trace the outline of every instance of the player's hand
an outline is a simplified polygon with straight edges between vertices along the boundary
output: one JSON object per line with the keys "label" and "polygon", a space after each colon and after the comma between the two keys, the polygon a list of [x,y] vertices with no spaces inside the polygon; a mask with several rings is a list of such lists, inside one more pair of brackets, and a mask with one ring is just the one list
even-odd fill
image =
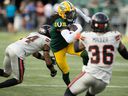
{"label": "player's hand", "polygon": [[78,33],[75,35],[75,39],[78,40],[81,38],[81,35],[82,34]]}
{"label": "player's hand", "polygon": [[51,75],[50,73],[51,77],[55,77],[57,73],[57,70],[53,69],[55,70],[51,71]]}

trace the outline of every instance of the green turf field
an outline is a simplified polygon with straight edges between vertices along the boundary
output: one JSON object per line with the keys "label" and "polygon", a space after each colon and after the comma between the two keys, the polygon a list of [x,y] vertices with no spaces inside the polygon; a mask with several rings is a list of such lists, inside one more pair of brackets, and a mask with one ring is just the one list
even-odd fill
{"label": "green turf field", "polygon": [[[56,69],[58,70],[58,73],[56,77],[54,78],[50,77],[48,69],[46,67],[44,62],[40,60],[38,60],[30,56],[31,57],[26,58],[25,67],[25,74],[23,83],[19,85],[11,87],[10,88],[0,89],[0,96],[63,96],[66,87],[61,78],[61,74],[60,70],[59,70],[56,65]],[[118,54],[116,60],[113,70],[113,76],[111,82],[107,88],[103,92],[96,96],[128,96],[128,61],[122,59]],[[4,51],[7,46],[7,45],[11,43],[19,38],[21,38],[27,34],[27,33],[14,34],[0,33],[0,66],[2,69],[3,64],[2,64],[4,56]],[[77,76],[81,70],[82,64],[81,59],[80,57],[72,56],[66,56],[68,57],[67,59],[69,64],[71,68],[70,75],[72,80],[75,76]],[[7,79],[5,78],[4,78],[0,77],[0,82],[1,82]],[[85,96],[85,92],[84,94],[78,95],[81,96]],[[128,46],[127,47],[128,49]]]}

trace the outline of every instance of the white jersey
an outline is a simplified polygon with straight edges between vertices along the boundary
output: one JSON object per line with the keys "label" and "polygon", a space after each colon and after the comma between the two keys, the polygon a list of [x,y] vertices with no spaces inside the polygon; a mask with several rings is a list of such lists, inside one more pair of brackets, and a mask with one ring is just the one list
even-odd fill
{"label": "white jersey", "polygon": [[41,51],[43,47],[45,44],[50,45],[50,38],[47,37],[38,33],[39,32],[33,32],[31,33],[26,37],[19,40],[13,43],[8,46],[10,48],[14,51],[17,56],[23,59],[27,56],[28,56],[38,51]]}
{"label": "white jersey", "polygon": [[81,35],[81,39],[83,40],[81,40],[84,45],[85,46],[88,53],[89,59],[87,67],[85,67],[85,71],[91,74],[98,79],[100,79],[107,83],[109,83],[110,79],[111,79],[112,71],[112,65],[114,62],[116,50],[118,48],[121,37],[120,33],[119,32],[111,31],[109,32],[108,32],[104,34],[100,33],[88,32],[83,32]]}

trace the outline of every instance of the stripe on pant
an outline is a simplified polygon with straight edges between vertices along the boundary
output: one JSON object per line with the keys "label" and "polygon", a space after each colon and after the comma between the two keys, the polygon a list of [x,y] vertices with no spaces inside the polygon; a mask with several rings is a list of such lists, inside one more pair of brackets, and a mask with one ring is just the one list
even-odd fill
{"label": "stripe on pant", "polygon": [[68,85],[69,88],[79,79],[85,74],[85,72],[81,72],[72,82]]}
{"label": "stripe on pant", "polygon": [[19,80],[22,81],[23,80],[24,72],[24,63],[22,59],[18,58],[19,71]]}

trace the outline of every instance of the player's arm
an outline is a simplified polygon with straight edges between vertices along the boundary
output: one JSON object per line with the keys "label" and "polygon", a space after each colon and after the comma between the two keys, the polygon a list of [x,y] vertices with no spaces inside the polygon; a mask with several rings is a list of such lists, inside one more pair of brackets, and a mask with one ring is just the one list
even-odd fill
{"label": "player's arm", "polygon": [[128,59],[128,51],[124,45],[124,43],[123,45],[121,41],[118,48],[118,51],[123,58]]}
{"label": "player's arm", "polygon": [[56,69],[54,68],[53,63],[52,61],[49,53],[50,53],[50,48],[46,43],[43,47],[43,53],[44,57],[47,67],[50,71],[51,72],[51,76],[54,77],[57,73]]}
{"label": "player's arm", "polygon": [[[39,52],[36,52],[32,54],[33,56],[34,57],[38,59],[46,61],[45,60],[45,59],[43,55]],[[53,65],[55,65],[56,61],[55,62],[55,57],[54,56],[50,56],[50,57],[52,61]]]}
{"label": "player's arm", "polygon": [[72,25],[75,26],[73,28],[77,30],[73,30],[65,29],[61,30],[61,34],[68,44],[69,43],[70,43],[74,41],[75,39],[76,34],[80,33],[82,30],[82,28],[80,24],[76,24]]}
{"label": "player's arm", "polygon": [[45,60],[43,55],[41,53],[37,52],[36,52],[32,54],[33,56],[34,57],[38,59]]}
{"label": "player's arm", "polygon": [[79,52],[85,49],[85,47],[81,41],[80,40],[76,40],[74,43],[74,48],[75,52]]}
{"label": "player's arm", "polygon": [[78,14],[79,15],[88,23],[92,22],[91,21],[91,18],[85,14],[78,8],[76,8],[76,11]]}

